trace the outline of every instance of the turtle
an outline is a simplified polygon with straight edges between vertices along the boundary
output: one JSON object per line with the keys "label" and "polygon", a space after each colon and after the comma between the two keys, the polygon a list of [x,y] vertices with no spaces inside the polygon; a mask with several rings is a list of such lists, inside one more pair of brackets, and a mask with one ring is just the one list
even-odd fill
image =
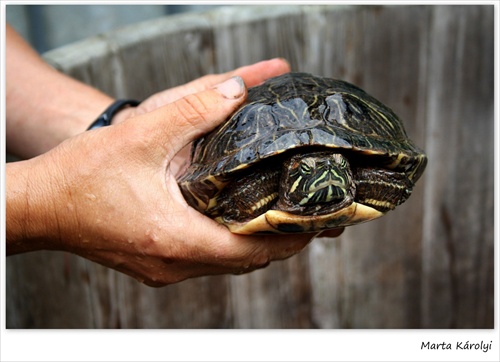
{"label": "turtle", "polygon": [[290,72],[270,79],[249,89],[246,102],[218,127],[193,142],[189,164],[177,180],[183,196],[189,205],[227,227],[231,232],[239,234],[268,233],[309,233],[357,224],[378,218],[407,200],[426,166],[427,158],[424,152],[409,139],[400,118],[389,108],[360,88],[346,81],[303,73]]}

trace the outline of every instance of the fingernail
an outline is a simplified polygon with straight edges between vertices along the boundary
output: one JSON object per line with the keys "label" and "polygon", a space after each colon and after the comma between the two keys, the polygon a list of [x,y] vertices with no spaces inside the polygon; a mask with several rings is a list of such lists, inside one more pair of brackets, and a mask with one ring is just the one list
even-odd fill
{"label": "fingernail", "polygon": [[219,84],[214,87],[216,89],[226,98],[231,99],[235,99],[241,97],[244,93],[245,89],[245,85],[242,78],[238,76],[235,76]]}

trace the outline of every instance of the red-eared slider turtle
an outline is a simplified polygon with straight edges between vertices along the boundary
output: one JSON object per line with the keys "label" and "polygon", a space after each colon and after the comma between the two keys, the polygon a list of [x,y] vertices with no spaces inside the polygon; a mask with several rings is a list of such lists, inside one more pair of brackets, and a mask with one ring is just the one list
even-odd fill
{"label": "red-eared slider turtle", "polygon": [[410,196],[413,186],[425,169],[427,157],[407,136],[401,121],[390,109],[357,87],[344,81],[325,78],[303,73],[289,73],[268,80],[261,85],[248,89],[248,101],[224,123],[194,143],[191,156],[191,163],[178,181],[184,197],[191,206],[228,227],[234,233],[248,234],[258,232],[311,232],[355,224],[377,218],[404,202]]}

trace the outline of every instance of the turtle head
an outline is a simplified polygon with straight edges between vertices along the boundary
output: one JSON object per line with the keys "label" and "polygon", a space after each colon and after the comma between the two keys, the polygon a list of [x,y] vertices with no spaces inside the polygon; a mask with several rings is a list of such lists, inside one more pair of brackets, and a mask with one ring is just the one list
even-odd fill
{"label": "turtle head", "polygon": [[280,196],[282,207],[286,205],[285,209],[300,211],[302,213],[309,211],[312,213],[324,209],[330,211],[339,207],[337,205],[343,204],[346,199],[352,197],[353,189],[352,175],[347,158],[341,154],[328,152],[314,152],[316,153],[298,154],[293,156],[285,162],[280,187]]}

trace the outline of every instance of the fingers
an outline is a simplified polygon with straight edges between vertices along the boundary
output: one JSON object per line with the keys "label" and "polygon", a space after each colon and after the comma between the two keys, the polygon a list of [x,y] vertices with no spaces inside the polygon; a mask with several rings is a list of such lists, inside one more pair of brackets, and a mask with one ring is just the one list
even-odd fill
{"label": "fingers", "polygon": [[291,71],[290,65],[285,59],[281,58],[270,59],[272,60],[263,61],[259,62],[252,65],[241,67],[231,72],[225,74],[226,77],[233,76],[240,76],[244,80],[247,87],[252,87],[262,83],[269,78],[277,76]]}
{"label": "fingers", "polygon": [[185,86],[185,91],[201,91],[235,76],[241,77],[247,87],[252,87],[262,83],[267,79],[273,77],[289,72],[291,70],[290,65],[284,58],[275,58],[274,59],[266,60],[249,65],[243,66],[231,71],[225,73],[208,75],[188,83]]}
{"label": "fingers", "polygon": [[[193,209],[188,208],[187,218],[198,226],[190,231],[190,240],[196,240],[196,243],[190,245],[196,247],[191,250],[190,258],[195,265],[214,266],[213,271],[237,274],[246,273],[267,266],[270,262],[287,259],[301,252],[319,233],[299,234],[249,235],[239,235],[231,233],[227,228],[206,217],[201,215]],[[340,235],[343,229],[336,229],[326,232],[329,237]]]}
{"label": "fingers", "polygon": [[326,230],[320,233],[317,237],[327,237],[334,238],[339,236],[344,232],[344,228],[342,227],[340,228],[333,229],[329,230]]}
{"label": "fingers", "polygon": [[209,132],[219,124],[230,116],[243,101],[243,97],[246,91],[243,81],[240,77],[233,77],[217,85],[213,88],[196,94],[189,95],[179,100],[172,105],[169,115],[178,121],[176,125],[176,129],[182,136],[183,142],[182,147],[204,133]]}
{"label": "fingers", "polygon": [[258,255],[259,253],[264,254],[269,253],[269,261],[280,260],[286,259],[302,251],[314,238],[317,234],[286,234],[282,235],[253,236],[254,240],[249,242],[260,245],[255,251],[254,260],[263,264],[266,262],[265,257]]}
{"label": "fingers", "polygon": [[[236,275],[245,274],[268,266],[272,261],[283,260],[289,258],[302,251],[317,234],[277,235],[257,236],[242,236],[231,234],[226,239],[226,234],[221,226],[218,240],[209,242],[211,249],[202,251],[203,256],[177,259],[157,257],[149,258],[139,261],[135,259],[111,255],[116,259],[113,268],[134,278],[140,282],[152,287],[159,287],[179,282],[185,279],[208,275],[232,274]],[[206,258],[207,254],[213,258]]]}
{"label": "fingers", "polygon": [[286,259],[302,251],[310,242],[316,234],[274,235],[247,236],[232,234],[226,230],[219,229],[219,233],[210,233],[210,229],[204,228],[205,234],[204,243],[199,245],[199,255],[203,257],[198,262],[207,264],[220,265],[231,270],[238,271],[249,271],[264,267],[273,261]]}
{"label": "fingers", "polygon": [[138,109],[138,114],[149,112],[162,106],[176,101],[190,94],[201,92],[214,86],[234,76],[240,76],[247,87],[252,87],[261,83],[269,78],[290,72],[290,66],[288,62],[280,57],[275,59],[267,60],[250,65],[244,66],[232,71],[220,74],[213,74],[204,76],[180,86],[175,87],[156,94],[142,102]]}
{"label": "fingers", "polygon": [[143,131],[147,133],[147,138],[156,142],[164,149],[168,151],[171,157],[193,140],[210,131],[229,117],[244,101],[246,94],[246,89],[241,77],[232,77],[224,82],[201,92],[187,95],[173,103],[167,105],[145,115],[139,116]]}

